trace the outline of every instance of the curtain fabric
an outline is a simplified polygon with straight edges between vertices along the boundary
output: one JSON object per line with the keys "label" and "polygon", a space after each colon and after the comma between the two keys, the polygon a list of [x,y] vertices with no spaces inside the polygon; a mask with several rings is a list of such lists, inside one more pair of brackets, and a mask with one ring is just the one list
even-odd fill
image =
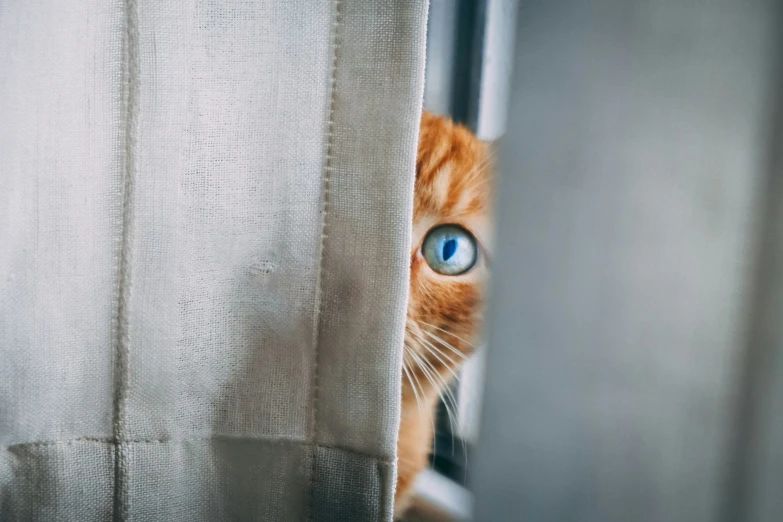
{"label": "curtain fabric", "polygon": [[394,1],[222,0],[0,0],[0,477],[0,520],[390,520],[393,500],[401,352],[407,296],[413,176],[423,78],[427,0]]}

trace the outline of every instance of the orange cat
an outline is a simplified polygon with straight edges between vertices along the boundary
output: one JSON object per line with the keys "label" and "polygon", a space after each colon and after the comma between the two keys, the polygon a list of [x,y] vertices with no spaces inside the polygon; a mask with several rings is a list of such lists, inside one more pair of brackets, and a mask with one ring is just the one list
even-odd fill
{"label": "orange cat", "polygon": [[398,516],[406,509],[410,499],[410,489],[417,474],[427,465],[433,437],[434,418],[439,395],[444,392],[465,359],[472,351],[482,324],[484,287],[488,274],[488,254],[491,229],[491,157],[489,148],[464,127],[447,119],[423,113],[416,167],[410,285],[403,364],[402,411],[398,445],[398,476],[394,510]]}

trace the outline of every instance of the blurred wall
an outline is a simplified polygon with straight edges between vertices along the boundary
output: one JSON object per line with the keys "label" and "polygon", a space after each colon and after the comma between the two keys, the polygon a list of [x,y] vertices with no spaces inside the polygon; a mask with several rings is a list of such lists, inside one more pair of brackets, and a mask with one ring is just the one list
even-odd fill
{"label": "blurred wall", "polygon": [[490,316],[490,346],[481,437],[473,469],[477,520],[603,521],[783,521],[783,365],[780,332],[783,325],[783,230],[778,121],[781,18],[774,0],[622,0],[564,1],[520,1],[509,127],[502,146],[497,245]]}

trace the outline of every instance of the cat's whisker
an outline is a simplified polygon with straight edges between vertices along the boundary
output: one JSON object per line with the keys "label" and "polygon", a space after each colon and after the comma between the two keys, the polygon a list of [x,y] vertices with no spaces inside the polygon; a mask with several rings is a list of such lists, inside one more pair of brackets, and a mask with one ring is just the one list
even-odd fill
{"label": "cat's whisker", "polygon": [[448,334],[465,343],[472,348],[477,348],[473,344],[459,336],[449,331],[432,324],[423,321],[419,321],[420,323],[433,328],[444,333]]}
{"label": "cat's whisker", "polygon": [[448,349],[455,355],[461,358],[463,362],[468,359],[468,356],[463,353],[451,344],[444,340],[440,337],[430,332],[426,331],[425,330],[425,334],[439,343],[444,347]]}
{"label": "cat's whisker", "polygon": [[[447,354],[441,350],[431,342],[418,334],[413,333],[414,337],[421,343],[428,353],[432,353],[442,364],[451,370],[451,366],[458,369],[460,365],[459,362],[454,360]],[[444,361],[441,356],[447,360],[448,362]],[[452,371],[453,374],[458,378],[456,374]],[[464,355],[462,359],[465,359]]]}
{"label": "cat's whisker", "polygon": [[448,421],[450,427],[452,454],[454,457],[454,435],[457,431],[457,419],[454,412],[458,410],[455,397],[450,387],[445,382],[441,376],[441,381],[443,385],[438,392],[439,397],[443,403],[446,410],[447,421]]}
{"label": "cat's whisker", "polygon": [[[458,351],[454,351],[453,347],[449,347],[452,351],[452,355],[457,355],[460,359],[459,361],[455,361],[452,356],[443,351],[430,341],[426,344],[434,350],[439,354],[446,358],[456,366],[454,367],[459,367],[468,357],[464,354]],[[444,343],[439,337],[430,335],[430,336],[440,343],[445,346],[448,343]]]}
{"label": "cat's whisker", "polygon": [[[443,396],[443,393],[451,394],[452,396],[448,397],[451,401],[453,407],[457,410],[457,401],[451,393],[451,387],[449,381],[453,380],[442,375],[435,369],[433,364],[429,361],[425,362],[434,376],[433,378],[437,381],[437,386],[436,388],[441,399],[446,400]],[[447,368],[451,373],[455,381],[459,382],[459,375],[447,366]]]}
{"label": "cat's whisker", "polygon": [[[405,346],[408,351],[408,355],[413,359],[417,367],[422,370],[426,379],[432,384],[432,379],[427,373],[427,369],[422,366],[422,361],[418,354],[414,350],[409,347]],[[420,381],[419,380],[415,370],[411,369],[411,373],[416,381],[421,392],[422,397],[426,397],[424,389]],[[436,432],[435,418],[431,416],[430,418],[432,427],[433,436]],[[420,413],[424,414],[423,412],[420,408]],[[417,395],[417,402],[419,400]]]}
{"label": "cat's whisker", "polygon": [[[426,405],[424,401],[425,395],[424,389],[414,369],[409,367],[408,366],[407,370],[411,387],[415,397],[421,417],[425,414]],[[411,348],[406,346],[405,348],[408,352],[409,357],[415,355],[415,353]]]}
{"label": "cat's whisker", "polygon": [[418,355],[420,362],[420,367],[425,368],[432,374],[433,378],[431,381],[437,390],[449,390],[448,382],[446,380],[437,370],[434,366],[431,361],[427,360],[424,356]]}
{"label": "cat's whisker", "polygon": [[462,362],[466,361],[469,358],[455,347],[440,337],[430,332],[425,332],[426,334],[437,342],[441,344],[445,348],[446,348],[452,353],[458,356],[462,359]]}
{"label": "cat's whisker", "polygon": [[[439,389],[438,394],[444,405],[452,437],[452,457],[454,450],[454,435],[458,428],[458,421],[454,412],[457,408],[456,400],[451,389],[445,381],[445,379],[436,372],[434,372],[440,379],[442,386],[438,386]],[[451,373],[458,382],[459,377],[450,365],[441,359],[432,349],[439,351],[453,363],[455,367],[460,366],[452,359],[447,357],[445,353],[441,351],[431,343],[415,332],[411,331],[412,336],[420,341],[424,347],[438,359]],[[466,356],[449,345],[449,347],[465,360]],[[467,446],[465,441],[461,440],[464,455],[467,451]],[[423,332],[430,335],[440,342],[444,342],[443,340],[426,331]],[[424,359],[429,367],[434,371],[430,362]]]}
{"label": "cat's whisker", "polygon": [[460,376],[458,373],[458,369],[459,369],[457,365],[451,366],[444,361],[434,352],[430,348],[426,351],[437,359],[439,363],[441,363],[450,374],[449,380],[453,379],[455,381],[460,382]]}
{"label": "cat's whisker", "polygon": [[435,378],[436,373],[428,361],[419,354],[412,351],[409,353],[415,358],[418,368],[421,369],[428,381],[433,387],[436,391],[440,389],[439,383]]}
{"label": "cat's whisker", "polygon": [[[452,408],[457,409],[456,400],[446,381],[429,362],[419,354],[412,351],[409,354],[416,359],[418,367],[421,369],[427,379],[436,390],[446,409],[447,417],[451,430],[452,442],[452,452],[454,444],[454,434],[457,428],[457,424],[456,417]],[[433,434],[436,432],[433,427]]]}
{"label": "cat's whisker", "polygon": [[487,167],[496,156],[495,150],[488,148],[482,160],[474,165],[469,172],[469,175],[475,172],[480,172]]}
{"label": "cat's whisker", "polygon": [[484,179],[479,182],[474,184],[472,187],[474,190],[479,187],[491,181],[490,179]]}
{"label": "cat's whisker", "polygon": [[[458,428],[458,420],[455,412],[459,410],[456,398],[452,389],[444,377],[439,375],[442,385],[439,390],[438,394],[443,403],[446,410],[447,418],[450,427],[452,454],[452,458],[454,455],[454,436],[457,432]],[[458,376],[452,372],[456,379],[459,380]],[[464,447],[465,444],[464,439],[462,442]]]}
{"label": "cat's whisker", "polygon": [[420,413],[421,415],[423,412],[423,407],[414,383],[410,372],[405,364],[403,364],[402,369],[409,383],[414,394],[415,399]]}
{"label": "cat's whisker", "polygon": [[[424,403],[424,399],[426,396],[423,385],[421,383],[415,370],[411,368],[408,375],[412,375],[411,386],[415,396],[419,411],[419,415],[420,419],[424,418],[428,412],[424,411],[428,408]],[[434,435],[436,431],[436,427],[435,420],[431,414],[430,417],[430,421]],[[411,348],[407,348],[410,356],[416,358],[416,354]],[[433,453],[437,449],[435,437],[433,435]],[[416,391],[417,386],[421,395]],[[415,366],[420,367],[418,361]]]}
{"label": "cat's whisker", "polygon": [[463,362],[467,360],[468,356],[463,353],[450,343],[449,343],[438,336],[428,332],[428,336],[437,342],[443,347],[448,349],[451,353],[460,356]]}
{"label": "cat's whisker", "polygon": [[[493,163],[496,157],[495,151],[491,151],[471,172],[471,174],[486,174],[488,169]],[[494,179],[490,176],[485,176],[485,178],[479,182],[473,185],[474,188]]]}
{"label": "cat's whisker", "polygon": [[[496,156],[495,150],[489,150],[485,157],[481,162],[474,166],[466,177],[474,176],[480,174],[485,174],[487,170],[492,164]],[[487,177],[478,183],[471,185],[475,188],[483,184],[492,179],[491,177]]]}
{"label": "cat's whisker", "polygon": [[[403,367],[407,366],[408,374],[408,380],[411,384],[411,388],[413,389],[413,393],[416,398],[416,403],[419,408],[419,412],[423,414],[425,406],[423,398],[424,398],[424,391],[415,372],[408,362],[403,362]],[[407,346],[405,348],[409,356],[413,354],[413,349]],[[417,389],[421,394],[417,393]]]}
{"label": "cat's whisker", "polygon": [[[453,411],[459,411],[456,399],[451,388],[445,383],[445,379],[441,378],[443,386],[438,394],[443,403],[446,410],[447,418],[450,428],[452,443],[452,458],[454,455],[454,434],[458,432],[458,420]],[[467,456],[467,444],[464,438],[459,437],[461,443],[463,455]],[[452,372],[458,381],[460,379]],[[465,463],[467,474],[467,459]],[[450,403],[452,407],[448,407]]]}

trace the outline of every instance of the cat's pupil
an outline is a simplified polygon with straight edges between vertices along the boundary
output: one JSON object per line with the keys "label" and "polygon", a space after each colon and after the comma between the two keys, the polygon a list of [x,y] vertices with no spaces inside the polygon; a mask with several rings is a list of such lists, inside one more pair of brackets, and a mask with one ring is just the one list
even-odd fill
{"label": "cat's pupil", "polygon": [[453,256],[456,251],[457,247],[457,241],[454,239],[449,239],[444,243],[443,250],[443,261],[447,261]]}

